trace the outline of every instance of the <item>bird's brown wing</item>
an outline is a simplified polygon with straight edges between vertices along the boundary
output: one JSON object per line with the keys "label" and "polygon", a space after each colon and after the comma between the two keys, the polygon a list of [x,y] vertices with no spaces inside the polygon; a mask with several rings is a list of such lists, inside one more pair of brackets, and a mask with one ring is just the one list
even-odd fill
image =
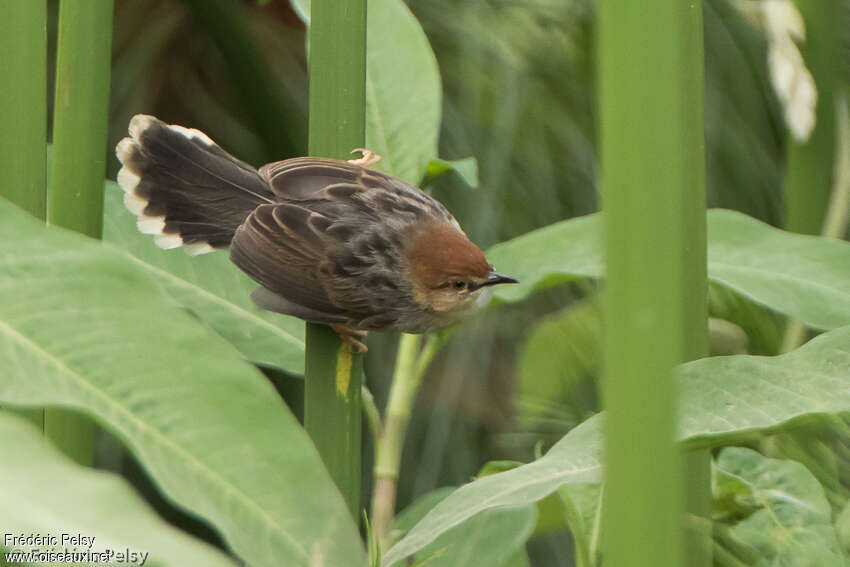
{"label": "bird's brown wing", "polygon": [[[325,216],[293,203],[258,206],[238,228],[231,244],[230,255],[232,262],[266,289],[293,305],[287,313],[318,322],[342,322],[361,319],[372,314],[365,309],[367,303],[364,290],[345,285],[344,294],[335,286],[327,286],[327,274],[334,271],[333,263],[327,254],[338,245],[327,232],[326,228],[330,222]],[[302,313],[313,314],[308,317]]]}
{"label": "bird's brown wing", "polygon": [[309,200],[323,197],[325,189],[332,186],[349,185],[352,190],[391,185],[391,178],[385,174],[343,161],[325,158],[301,157],[267,164],[260,168],[260,175],[266,179],[276,195],[287,200]]}
{"label": "bird's brown wing", "polygon": [[274,194],[282,201],[323,201],[315,204],[322,206],[325,214],[335,219],[351,212],[348,206],[354,206],[360,214],[385,218],[392,215],[415,214],[429,219],[447,222],[460,229],[455,219],[443,205],[418,188],[400,179],[387,174],[343,161],[325,158],[303,157],[266,164],[258,172],[266,179]]}

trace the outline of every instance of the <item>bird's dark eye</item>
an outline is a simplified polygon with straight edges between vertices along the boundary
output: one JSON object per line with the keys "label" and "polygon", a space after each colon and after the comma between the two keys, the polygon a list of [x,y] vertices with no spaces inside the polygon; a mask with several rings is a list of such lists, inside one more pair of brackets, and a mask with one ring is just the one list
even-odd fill
{"label": "bird's dark eye", "polygon": [[454,281],[452,285],[453,285],[455,289],[460,290],[464,289],[467,285],[466,282],[462,281]]}

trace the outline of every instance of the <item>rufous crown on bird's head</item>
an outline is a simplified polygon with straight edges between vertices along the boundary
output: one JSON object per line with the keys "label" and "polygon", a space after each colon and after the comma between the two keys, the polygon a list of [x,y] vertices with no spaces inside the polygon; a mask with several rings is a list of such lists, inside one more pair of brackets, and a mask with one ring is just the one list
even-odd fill
{"label": "rufous crown on bird's head", "polygon": [[515,279],[496,273],[487,260],[483,251],[476,245],[461,231],[454,226],[444,223],[432,223],[418,227],[412,232],[406,252],[410,264],[415,298],[423,305],[437,311],[447,311],[466,308],[475,300],[476,292],[484,287],[501,283],[518,283]]}

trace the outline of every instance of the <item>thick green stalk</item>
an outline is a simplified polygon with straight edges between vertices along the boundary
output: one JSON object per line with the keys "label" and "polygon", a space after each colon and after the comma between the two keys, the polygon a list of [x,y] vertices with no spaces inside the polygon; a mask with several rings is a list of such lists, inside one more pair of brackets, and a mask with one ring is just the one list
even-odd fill
{"label": "thick green stalk", "polygon": [[[366,0],[312,0],[311,7],[310,45],[309,150],[310,155],[347,159],[352,149],[365,145]],[[361,403],[362,363],[360,355],[352,354],[350,345],[342,344],[334,332],[324,325],[307,324],[306,344],[305,426],[356,521],[360,519],[361,429]]]}
{"label": "thick green stalk", "polygon": [[0,96],[0,122],[4,126],[0,130],[0,169],[3,173],[0,183],[0,195],[28,211],[38,218],[44,219],[46,198],[46,57],[46,1],[15,0],[4,4],[0,12],[0,51],[4,55]]}
{"label": "thick green stalk", "polygon": [[[62,0],[59,15],[51,181],[49,186],[47,220],[49,224],[60,226],[97,238],[101,237],[103,208],[103,184],[105,173],[113,5],[112,0]],[[94,430],[91,421],[77,414],[62,410],[46,410],[45,415],[45,434],[74,459],[82,463],[91,463]]]}
{"label": "thick green stalk", "polygon": [[838,71],[839,44],[838,40],[839,0],[795,0],[804,20],[806,28],[806,40],[802,47],[804,60],[814,79],[818,94],[815,127],[808,141],[800,143],[789,136],[788,153],[784,192],[786,207],[786,228],[791,231],[809,234],[819,234],[822,229],[831,192],[835,151],[835,124],[834,113],[835,88]]}
{"label": "thick green stalk", "polygon": [[429,335],[421,352],[419,348],[421,340],[420,335],[402,334],[384,419],[379,434],[376,438],[376,452],[374,468],[374,484],[372,504],[372,527],[382,549],[389,549],[389,535],[393,525],[398,479],[405,437],[416,395],[425,372],[447,337],[434,334]]}
{"label": "thick green stalk", "polygon": [[[3,173],[0,183],[0,195],[41,219],[46,217],[46,79],[47,54],[46,43],[46,0],[16,0],[4,3],[0,11],[0,53],[4,53],[4,61],[0,75],[0,139],[0,169]],[[43,427],[43,410],[20,410],[20,414]]]}
{"label": "thick green stalk", "polygon": [[[682,460],[674,441],[676,399],[671,370],[685,357],[695,356],[705,350],[704,173],[702,132],[701,7],[698,1],[668,0],[648,2],[600,2],[600,93],[602,176],[607,267],[604,395],[608,415],[606,425],[606,491],[603,509],[605,565],[663,567],[683,564],[682,495]],[[705,469],[705,456],[694,458],[698,472]],[[695,506],[700,509],[704,500],[701,491]]]}
{"label": "thick green stalk", "polygon": [[388,535],[391,529],[394,514],[397,482],[405,431],[411,415],[412,400],[418,388],[418,380],[416,374],[416,365],[420,342],[420,335],[403,334],[401,337],[381,434],[376,440],[376,451],[374,469],[374,483],[371,516],[371,522],[376,538],[380,542],[382,550],[388,548]]}
{"label": "thick green stalk", "polygon": [[[836,137],[835,122],[835,96],[838,71],[839,40],[838,36],[839,4],[838,0],[794,0],[805,22],[806,38],[802,51],[806,66],[812,74],[818,92],[815,127],[808,141],[800,142],[789,136],[784,192],[786,211],[786,230],[809,234],[821,234],[825,224],[833,182]],[[807,328],[799,321],[789,319],[781,349],[784,353],[799,347],[806,340]]]}
{"label": "thick green stalk", "polygon": [[[682,62],[681,66],[684,108],[682,117],[684,133],[687,137],[682,148],[689,178],[679,189],[682,193],[682,216],[684,223],[681,245],[683,288],[682,318],[683,348],[680,361],[684,362],[705,357],[708,353],[708,309],[706,217],[704,106],[704,51],[702,5],[697,2],[682,13],[683,41]],[[711,508],[712,504],[711,481],[711,454],[709,449],[685,452],[683,460],[685,528],[684,551],[689,567],[712,567]]]}
{"label": "thick green stalk", "polygon": [[842,239],[846,233],[850,219],[850,110],[847,96],[843,95],[837,98],[836,127],[837,131],[836,148],[837,159],[835,180],[822,232],[824,237],[836,239]]}

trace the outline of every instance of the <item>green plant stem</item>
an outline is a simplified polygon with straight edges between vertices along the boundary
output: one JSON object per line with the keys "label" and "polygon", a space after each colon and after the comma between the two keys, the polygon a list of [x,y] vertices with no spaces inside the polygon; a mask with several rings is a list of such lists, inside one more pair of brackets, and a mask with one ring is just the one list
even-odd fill
{"label": "green plant stem", "polygon": [[831,195],[822,232],[823,236],[834,239],[842,239],[846,233],[850,216],[850,111],[848,111],[848,98],[842,94],[836,98],[836,128],[837,132],[836,149],[837,156],[835,168],[835,183]]}
{"label": "green plant stem", "polygon": [[[835,172],[835,182],[830,197],[822,230],[822,235],[828,238],[842,239],[846,233],[850,216],[850,115],[848,117],[847,96],[837,96],[836,101],[837,112],[835,114],[837,129]],[[800,321],[792,318],[787,324],[780,352],[788,352],[797,348],[804,343],[809,329]]]}
{"label": "green plant stem", "polygon": [[361,389],[361,397],[363,409],[366,416],[367,423],[374,439],[379,439],[383,433],[383,424],[380,413],[375,403],[374,397],[369,389],[364,385]]}
{"label": "green plant stem", "polygon": [[[786,210],[786,230],[807,234],[821,234],[827,220],[830,195],[833,184],[833,166],[836,154],[835,133],[835,91],[838,63],[839,42],[838,38],[839,4],[836,0],[795,0],[806,25],[806,40],[802,48],[804,60],[814,79],[818,94],[815,127],[809,139],[803,142],[789,138],[784,191]],[[780,352],[787,352],[801,345],[806,340],[807,328],[797,320],[789,319]]]}
{"label": "green plant stem", "polygon": [[[606,263],[604,362],[603,394],[608,413],[606,424],[606,494],[603,508],[605,564],[662,567],[683,565],[685,547],[692,554],[691,543],[684,544],[682,457],[675,442],[675,396],[672,369],[683,360],[706,349],[704,174],[703,148],[701,3],[666,0],[658,2],[600,2],[599,37],[601,144]],[[691,502],[702,509],[706,488],[701,481]],[[696,559],[697,566],[707,564],[702,552]],[[708,465],[703,454],[698,465],[703,470]]]}
{"label": "green plant stem", "polygon": [[[704,50],[702,6],[698,1],[682,13],[685,37],[683,51],[683,97],[687,105],[682,117],[686,139],[683,145],[684,159],[690,169],[690,179],[681,186],[684,229],[681,235],[682,273],[682,318],[683,346],[680,363],[707,357],[709,341],[708,310],[705,139],[704,128]],[[711,452],[707,449],[684,451],[681,471],[685,480],[683,498],[684,520],[684,551],[689,567],[712,567],[711,513],[712,501],[711,478]]]}
{"label": "green plant stem", "polygon": [[[106,150],[113,8],[113,0],[62,0],[60,7],[57,46],[56,86],[54,105],[53,152],[48,200],[47,221],[51,224],[74,230],[94,238],[100,238],[102,230],[103,200],[103,184],[106,168]],[[90,464],[92,459],[94,432],[93,423],[82,415],[64,410],[52,409],[45,411],[44,425],[45,435],[70,456],[82,464]]]}
{"label": "green plant stem", "polygon": [[604,485],[600,487],[599,500],[598,498],[597,507],[590,536],[588,553],[589,555],[589,562],[592,567],[596,567],[598,564],[599,545],[600,539],[605,489]]}
{"label": "green plant stem", "polygon": [[839,56],[838,25],[840,21],[838,0],[794,0],[805,22],[806,39],[801,49],[805,63],[814,78],[818,94],[815,126],[809,139],[805,142],[789,139],[784,192],[786,207],[786,228],[791,231],[809,234],[819,234],[822,229],[832,186],[833,165],[835,157],[835,134],[834,105]]}
{"label": "green plant stem", "polygon": [[589,546],[589,535],[583,525],[581,515],[570,496],[562,494],[561,500],[564,510],[565,520],[571,531],[573,540],[575,563],[576,567],[592,567],[593,563],[591,558]]}
{"label": "green plant stem", "polygon": [[37,1],[12,1],[3,4],[0,15],[0,52],[5,54],[2,70],[2,87],[0,91],[0,121],[3,125],[0,135],[0,170],[3,174],[0,184],[0,195],[41,219],[45,219],[46,187],[46,57],[46,3]]}
{"label": "green plant stem", "polygon": [[[0,195],[41,219],[46,217],[46,117],[47,113],[46,88],[47,49],[46,44],[46,2],[18,0],[4,3],[0,11],[0,52],[5,54],[0,79],[0,136],[0,170],[3,174],[0,184]],[[43,409],[21,410],[15,411],[43,429]]]}
{"label": "green plant stem", "polygon": [[445,339],[429,334],[420,353],[421,336],[417,335],[403,334],[401,337],[384,420],[382,435],[376,439],[376,454],[373,472],[374,480],[371,520],[375,535],[383,549],[387,549],[394,515],[398,477],[406,430],[410,420],[413,404],[424,374]]}
{"label": "green plant stem", "polygon": [[[311,5],[311,25],[309,33],[310,75],[309,110],[309,151],[311,155],[345,159],[352,149],[364,146],[365,139],[366,0],[312,0]],[[361,443],[362,416],[361,411],[362,357],[351,352],[350,345],[341,343],[338,336],[327,326],[308,323],[306,335],[305,392],[305,426],[335,483],[342,493],[355,521],[360,521]]]}

